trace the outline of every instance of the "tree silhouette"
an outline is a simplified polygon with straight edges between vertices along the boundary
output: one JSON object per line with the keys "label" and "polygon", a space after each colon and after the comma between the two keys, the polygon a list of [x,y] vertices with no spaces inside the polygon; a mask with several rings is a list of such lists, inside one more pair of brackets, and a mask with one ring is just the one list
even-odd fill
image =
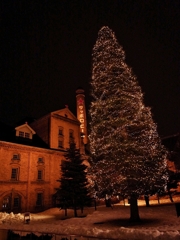
{"label": "tree silhouette", "polygon": [[61,168],[62,176],[61,174],[61,179],[57,180],[60,182],[60,186],[57,190],[56,196],[61,203],[62,207],[66,210],[69,207],[73,207],[74,211],[74,216],[77,217],[77,208],[81,208],[83,212],[83,210],[84,206],[90,204],[91,199],[90,196],[88,189],[88,183],[86,175],[87,175],[87,166],[83,164],[83,160],[81,157],[79,149],[76,149],[76,147],[75,143],[70,143],[70,147],[64,155],[66,160],[62,161]]}

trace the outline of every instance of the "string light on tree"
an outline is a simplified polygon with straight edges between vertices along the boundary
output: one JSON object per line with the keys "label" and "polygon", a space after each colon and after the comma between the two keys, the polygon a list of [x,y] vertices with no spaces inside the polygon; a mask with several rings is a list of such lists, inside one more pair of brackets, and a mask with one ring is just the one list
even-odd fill
{"label": "string light on tree", "polygon": [[92,69],[91,92],[92,100],[89,113],[91,118],[90,125],[90,148],[92,156],[92,171],[95,175],[95,181],[100,191],[109,192],[120,193],[131,198],[131,220],[139,220],[139,216],[137,204],[137,200],[138,196],[149,192],[153,189],[161,187],[165,184],[166,174],[165,175],[166,166],[165,162],[166,152],[160,141],[157,131],[157,126],[153,121],[150,108],[144,106],[142,92],[137,80],[130,67],[125,62],[125,53],[123,49],[119,44],[112,30],[105,26],[99,30],[97,41],[94,46],[92,56]]}

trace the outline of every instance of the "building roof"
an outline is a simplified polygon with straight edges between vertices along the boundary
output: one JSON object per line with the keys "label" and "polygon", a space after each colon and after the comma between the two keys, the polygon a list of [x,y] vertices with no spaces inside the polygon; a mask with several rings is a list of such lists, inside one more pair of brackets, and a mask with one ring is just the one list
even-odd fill
{"label": "building roof", "polygon": [[26,145],[43,148],[47,148],[49,149],[48,145],[36,134],[35,135],[35,131],[26,123],[24,125],[28,126],[28,128],[32,130],[34,134],[33,133],[33,138],[31,139],[26,138],[22,137],[16,136],[16,130],[14,130],[21,126],[18,126],[15,128],[4,123],[0,122],[0,140],[3,141],[14,143],[16,143]]}

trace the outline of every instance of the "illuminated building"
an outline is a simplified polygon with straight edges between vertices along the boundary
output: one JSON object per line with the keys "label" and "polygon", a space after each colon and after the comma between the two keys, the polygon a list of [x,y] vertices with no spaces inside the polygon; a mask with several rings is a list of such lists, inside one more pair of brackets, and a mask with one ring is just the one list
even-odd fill
{"label": "illuminated building", "polygon": [[[80,122],[67,106],[65,108],[50,113],[28,124],[27,122],[16,127],[15,129],[7,127],[5,124],[1,124],[0,131],[0,159],[1,163],[0,174],[0,211],[12,212],[23,212],[28,211],[33,212],[45,210],[56,205],[53,198],[55,192],[55,188],[59,187],[59,182],[56,180],[60,179],[60,165],[62,160],[64,160],[64,154],[71,141],[75,142],[77,148],[81,149],[81,152],[85,152],[83,149],[82,140],[80,130]],[[87,158],[84,153],[85,161]]]}

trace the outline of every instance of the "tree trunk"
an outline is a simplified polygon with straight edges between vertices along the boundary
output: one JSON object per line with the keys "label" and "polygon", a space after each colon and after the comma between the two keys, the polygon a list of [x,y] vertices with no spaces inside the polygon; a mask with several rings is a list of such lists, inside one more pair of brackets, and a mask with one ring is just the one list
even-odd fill
{"label": "tree trunk", "polygon": [[125,198],[123,197],[124,207],[125,205]]}
{"label": "tree trunk", "polygon": [[160,204],[160,199],[159,194],[157,194],[158,204]]}
{"label": "tree trunk", "polygon": [[97,210],[97,206],[96,199],[94,199],[94,204],[95,212]]}
{"label": "tree trunk", "polygon": [[75,205],[74,208],[74,217],[77,217],[77,209]]}
{"label": "tree trunk", "polygon": [[149,207],[149,197],[150,196],[146,195],[144,197],[146,205],[146,207]]}
{"label": "tree trunk", "polygon": [[168,190],[168,194],[171,202],[174,202],[172,196],[171,192],[169,191],[171,190]]}
{"label": "tree trunk", "polygon": [[67,216],[67,208],[66,207],[64,208],[65,212],[65,216]]}
{"label": "tree trunk", "polygon": [[139,212],[137,201],[137,197],[133,196],[131,196],[130,201],[130,221],[134,222],[138,222],[140,221]]}

